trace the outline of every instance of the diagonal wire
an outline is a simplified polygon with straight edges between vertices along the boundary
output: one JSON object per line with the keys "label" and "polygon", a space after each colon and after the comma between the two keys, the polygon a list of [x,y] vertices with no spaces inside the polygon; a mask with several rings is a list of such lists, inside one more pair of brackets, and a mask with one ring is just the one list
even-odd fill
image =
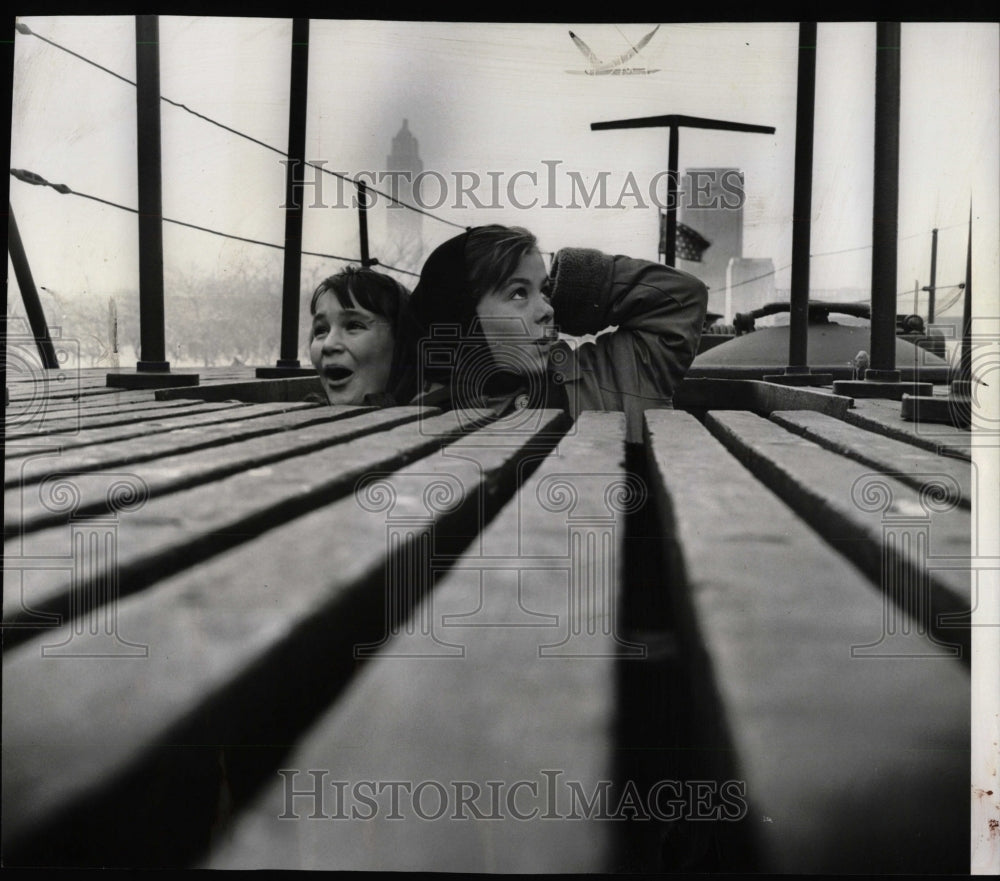
{"label": "diagonal wire", "polygon": [[[71,194],[135,214],[139,214],[137,209],[72,189],[64,184],[52,184],[36,173],[20,169],[10,169],[10,174],[17,179],[31,184],[51,187],[61,194]],[[285,250],[283,245],[236,235],[184,221],[166,217],[162,217],[163,222],[171,223],[222,237],[282,250]],[[349,262],[361,262],[359,258],[349,258],[336,255],[302,250],[301,254]]]}
{"label": "diagonal wire", "polygon": [[[391,202],[445,224],[461,229],[468,229],[468,227],[443,218],[401,200],[366,183],[307,161],[303,161],[304,165],[308,166],[358,187],[364,184],[367,190],[382,196]],[[286,158],[290,158],[288,153],[194,110],[182,103],[161,95],[160,99],[166,103],[183,110],[200,119]],[[16,23],[17,32],[36,37],[46,43],[71,55],[135,87],[136,82],[31,30],[28,26],[22,23]]]}

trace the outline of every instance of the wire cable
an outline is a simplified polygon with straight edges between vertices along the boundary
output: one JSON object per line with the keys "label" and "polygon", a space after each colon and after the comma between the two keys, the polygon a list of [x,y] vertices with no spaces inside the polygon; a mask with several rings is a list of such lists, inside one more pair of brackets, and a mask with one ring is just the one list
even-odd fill
{"label": "wire cable", "polygon": [[[10,169],[10,174],[17,179],[34,185],[47,186],[62,194],[70,194],[91,200],[135,214],[139,213],[137,209],[72,189],[64,184],[53,184],[34,172],[21,169]],[[276,249],[285,250],[283,245],[236,235],[184,221],[163,216],[162,221],[226,238]],[[359,258],[348,258],[342,256],[302,250],[301,254],[348,262],[361,262]]]}
{"label": "wire cable", "polygon": [[[403,201],[371,186],[366,182],[357,180],[347,175],[332,171],[304,160],[303,165],[314,168],[324,173],[359,187],[363,184],[368,191],[382,196],[395,204],[428,217],[436,221],[459,229],[468,230],[467,226],[445,219]],[[194,110],[182,103],[161,95],[160,99],[166,103],[183,110],[200,119],[286,158],[290,158],[288,153]],[[17,22],[16,27],[20,33],[33,36],[52,46],[65,52],[135,87],[136,82],[31,30],[28,26]]]}

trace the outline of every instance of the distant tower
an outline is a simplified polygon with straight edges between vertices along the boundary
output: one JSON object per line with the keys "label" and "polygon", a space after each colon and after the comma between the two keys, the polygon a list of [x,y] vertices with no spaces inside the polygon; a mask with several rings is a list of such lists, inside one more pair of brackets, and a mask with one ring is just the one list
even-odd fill
{"label": "distant tower", "polygon": [[[732,258],[729,262],[725,292],[725,307],[722,311],[725,323],[732,323],[735,313],[740,312],[746,313],[777,300],[775,284],[775,270],[772,258]],[[764,321],[760,326],[765,326],[768,322]]]}
{"label": "distant tower", "polygon": [[682,182],[682,191],[679,195],[680,221],[696,231],[712,244],[702,254],[702,262],[677,261],[678,267],[695,275],[709,287],[708,309],[723,314],[726,300],[727,271],[731,259],[743,257],[743,223],[744,179],[742,171],[734,168],[692,168],[685,171]]}
{"label": "distant tower", "polygon": [[[418,142],[408,127],[408,120],[404,119],[400,130],[392,139],[391,151],[387,158],[386,167],[388,171],[408,172],[406,175],[395,176],[389,179],[390,186],[380,188],[407,204],[415,204],[413,183],[423,170],[423,163],[419,156]],[[394,260],[405,262],[420,261],[423,248],[421,214],[393,204],[387,208],[388,247],[390,252],[397,252],[398,256],[392,255]]]}

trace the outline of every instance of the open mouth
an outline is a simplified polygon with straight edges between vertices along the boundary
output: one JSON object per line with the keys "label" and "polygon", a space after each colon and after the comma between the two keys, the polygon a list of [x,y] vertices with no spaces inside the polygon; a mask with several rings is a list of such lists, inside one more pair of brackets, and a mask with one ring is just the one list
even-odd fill
{"label": "open mouth", "polygon": [[323,368],[323,375],[329,385],[338,386],[345,384],[353,376],[354,371],[348,368],[337,365],[331,365]]}

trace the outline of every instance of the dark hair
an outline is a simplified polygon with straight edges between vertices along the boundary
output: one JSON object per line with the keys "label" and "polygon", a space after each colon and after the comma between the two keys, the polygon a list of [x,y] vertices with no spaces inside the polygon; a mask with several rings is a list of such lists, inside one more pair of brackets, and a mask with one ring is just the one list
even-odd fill
{"label": "dark hair", "polygon": [[514,273],[521,259],[531,251],[537,249],[537,239],[532,233],[522,227],[505,227],[498,224],[474,228],[469,231],[465,249],[466,274],[469,285],[468,292],[476,304],[486,293],[499,287]]}
{"label": "dark hair", "polygon": [[438,246],[425,262],[411,301],[414,314],[427,331],[435,325],[460,325],[464,335],[469,332],[478,303],[486,293],[498,287],[513,274],[520,260],[538,246],[534,235],[524,228],[489,225],[472,228]]}
{"label": "dark hair", "polygon": [[310,303],[310,314],[315,315],[318,299],[325,293],[332,293],[344,310],[357,306],[387,319],[392,329],[394,343],[393,356],[386,395],[380,402],[384,405],[408,403],[416,394],[416,344],[418,333],[410,308],[410,294],[407,288],[388,275],[371,269],[350,265],[323,280],[314,291]]}
{"label": "dark hair", "polygon": [[324,293],[333,293],[342,308],[347,309],[357,306],[388,319],[394,330],[400,316],[407,307],[409,296],[408,290],[390,276],[367,268],[350,265],[339,272],[323,280],[314,291],[310,304],[310,314],[314,315],[319,297]]}
{"label": "dark hair", "polygon": [[487,393],[520,383],[520,379],[506,370],[490,366],[489,350],[476,319],[476,309],[483,296],[500,286],[513,275],[521,259],[537,247],[536,237],[525,228],[497,225],[471,228],[438,246],[427,259],[411,299],[412,312],[423,327],[423,343],[420,350],[422,377],[462,388],[461,395],[470,399],[480,392]]}

